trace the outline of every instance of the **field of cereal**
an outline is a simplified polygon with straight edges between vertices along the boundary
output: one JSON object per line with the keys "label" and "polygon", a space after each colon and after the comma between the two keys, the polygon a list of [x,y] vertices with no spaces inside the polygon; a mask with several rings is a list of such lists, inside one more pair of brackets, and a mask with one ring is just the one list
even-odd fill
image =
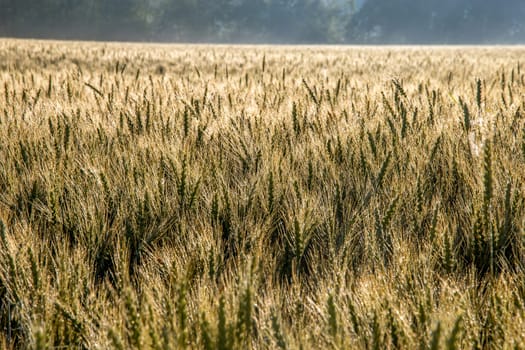
{"label": "field of cereal", "polygon": [[525,344],[525,102],[525,72],[521,64],[525,47],[359,47],[155,45],[0,40],[0,52],[0,348],[65,349],[301,349],[404,349],[523,348]]}

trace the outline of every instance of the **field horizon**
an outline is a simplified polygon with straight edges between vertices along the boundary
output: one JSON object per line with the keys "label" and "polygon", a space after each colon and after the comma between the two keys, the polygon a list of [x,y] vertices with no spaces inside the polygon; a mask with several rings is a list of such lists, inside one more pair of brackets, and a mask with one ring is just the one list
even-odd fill
{"label": "field horizon", "polygon": [[176,47],[180,46],[193,47],[200,47],[204,46],[213,47],[247,47],[286,48],[334,48],[349,49],[370,48],[375,49],[402,48],[424,49],[441,48],[445,49],[478,48],[482,49],[487,48],[520,49],[525,48],[525,43],[509,43],[471,44],[467,43],[461,44],[410,44],[332,44],[320,43],[306,44],[300,43],[296,44],[292,43],[287,43],[241,42],[179,42],[175,41],[171,42],[167,41],[124,41],[110,40],[106,41],[100,40],[86,40],[64,39],[22,37],[18,37],[0,36],[0,40],[4,42],[17,42],[21,44],[53,43],[58,44],[75,44],[125,46],[157,46],[162,47],[171,46]]}

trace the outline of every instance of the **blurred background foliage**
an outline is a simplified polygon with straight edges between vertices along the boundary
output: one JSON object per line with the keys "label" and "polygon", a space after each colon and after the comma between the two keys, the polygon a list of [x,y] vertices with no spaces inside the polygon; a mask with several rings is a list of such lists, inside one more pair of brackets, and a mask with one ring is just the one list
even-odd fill
{"label": "blurred background foliage", "polygon": [[525,41],[525,3],[521,0],[280,0],[40,0],[0,0],[0,36],[69,39],[181,42],[292,43],[357,43],[374,44],[391,43],[395,44],[414,43],[447,44],[464,43],[513,43]]}

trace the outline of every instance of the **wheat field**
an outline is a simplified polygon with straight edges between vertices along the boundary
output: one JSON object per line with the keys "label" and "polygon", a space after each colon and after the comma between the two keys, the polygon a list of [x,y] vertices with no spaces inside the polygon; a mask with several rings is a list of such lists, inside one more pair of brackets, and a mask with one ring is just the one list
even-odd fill
{"label": "wheat field", "polygon": [[1,39],[0,52],[0,349],[323,349],[525,349],[525,102],[525,74],[520,62],[525,53],[522,47],[330,47],[155,45],[28,41]]}

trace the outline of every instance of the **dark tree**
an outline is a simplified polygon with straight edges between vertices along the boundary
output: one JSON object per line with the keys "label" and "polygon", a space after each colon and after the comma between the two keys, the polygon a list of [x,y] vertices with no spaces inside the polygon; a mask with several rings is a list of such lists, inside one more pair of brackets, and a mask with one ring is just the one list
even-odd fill
{"label": "dark tree", "polygon": [[439,43],[443,44],[513,42],[523,40],[525,31],[524,21],[525,9],[524,3],[520,0],[504,0],[500,1],[484,0],[465,0],[461,1],[453,0],[368,0],[352,20],[348,29],[351,39],[358,42],[373,43]]}

